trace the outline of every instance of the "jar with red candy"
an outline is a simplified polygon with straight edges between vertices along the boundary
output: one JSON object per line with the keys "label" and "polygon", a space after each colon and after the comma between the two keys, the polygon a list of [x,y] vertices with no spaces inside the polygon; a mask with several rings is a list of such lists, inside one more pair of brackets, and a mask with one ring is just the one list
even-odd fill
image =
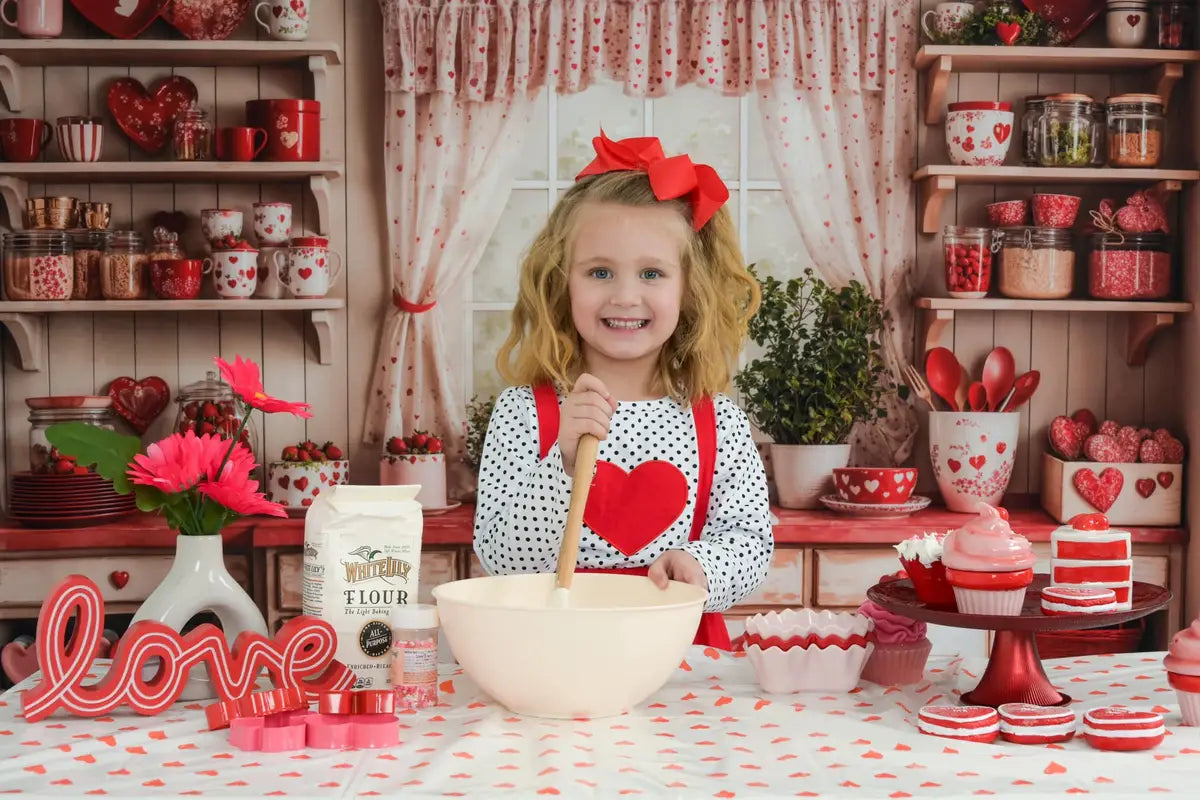
{"label": "jar with red candy", "polygon": [[1119,300],[1142,299],[1159,299],[1169,296],[1171,289],[1171,243],[1169,235],[1161,233],[1115,233],[1093,233],[1089,238],[1088,268],[1089,272],[1089,294],[1094,298]]}
{"label": "jar with red candy", "polygon": [[1164,0],[1156,5],[1155,12],[1157,35],[1157,46],[1161,49],[1188,49],[1192,47],[1194,37],[1195,9],[1193,2],[1175,2]]}
{"label": "jar with red candy", "polygon": [[979,299],[986,296],[990,287],[993,257],[997,244],[991,228],[948,226],[943,231],[943,239],[946,273],[946,287],[950,297],[966,299]]}
{"label": "jar with red candy", "polygon": [[[236,436],[246,409],[241,400],[235,396],[230,386],[219,379],[216,372],[208,371],[205,379],[185,385],[179,392],[175,400],[178,406],[174,430],[180,433],[194,431],[197,435],[214,434],[229,438]],[[255,455],[257,462],[259,453],[257,428],[252,414],[239,438]]]}

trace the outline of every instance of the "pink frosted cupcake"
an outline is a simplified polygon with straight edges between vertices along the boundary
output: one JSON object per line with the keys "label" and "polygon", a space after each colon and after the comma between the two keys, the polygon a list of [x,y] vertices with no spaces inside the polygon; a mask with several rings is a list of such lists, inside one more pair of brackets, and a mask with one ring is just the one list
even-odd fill
{"label": "pink frosted cupcake", "polygon": [[1004,616],[1020,616],[1026,588],[1032,581],[1035,558],[1028,540],[1012,531],[1008,523],[1007,513],[988,504],[980,503],[978,516],[948,534],[943,542],[943,558],[947,579],[954,588],[958,611],[967,614]]}
{"label": "pink frosted cupcake", "polygon": [[1164,660],[1170,685],[1176,689],[1184,726],[1200,726],[1200,617],[1186,629],[1179,632],[1173,637]]}
{"label": "pink frosted cupcake", "polygon": [[869,600],[859,606],[858,613],[874,620],[875,647],[862,672],[862,678],[884,686],[913,684],[922,680],[926,663],[932,647],[931,641],[926,637],[927,627],[925,623],[891,612]]}

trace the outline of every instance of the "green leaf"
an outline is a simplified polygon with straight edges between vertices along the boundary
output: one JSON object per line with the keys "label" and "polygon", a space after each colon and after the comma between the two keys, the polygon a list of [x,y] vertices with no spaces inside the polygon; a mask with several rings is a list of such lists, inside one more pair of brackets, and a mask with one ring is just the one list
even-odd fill
{"label": "green leaf", "polygon": [[167,500],[166,496],[159,490],[153,487],[141,485],[136,485],[134,489],[135,496],[138,509],[145,512],[155,512],[161,508],[166,504]]}
{"label": "green leaf", "polygon": [[55,424],[46,429],[46,439],[62,453],[75,457],[77,463],[82,466],[95,465],[98,474],[113,482],[114,490],[121,494],[129,494],[134,488],[126,473],[129,464],[142,449],[139,437],[121,435],[109,430],[78,422]]}

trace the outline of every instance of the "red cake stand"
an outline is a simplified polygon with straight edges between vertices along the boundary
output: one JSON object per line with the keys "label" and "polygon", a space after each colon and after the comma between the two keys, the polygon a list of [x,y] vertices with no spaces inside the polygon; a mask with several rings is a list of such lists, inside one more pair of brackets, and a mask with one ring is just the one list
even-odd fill
{"label": "red cake stand", "polygon": [[1132,609],[1114,612],[1046,616],[1040,610],[1040,591],[1050,583],[1048,574],[1036,574],[1027,590],[1020,616],[975,615],[928,607],[917,598],[911,580],[901,580],[878,584],[867,591],[867,599],[892,612],[929,623],[953,627],[995,631],[995,639],[987,667],[976,688],[962,696],[962,703],[995,707],[1005,703],[1017,702],[1048,706],[1067,705],[1072,698],[1054,688],[1042,667],[1034,633],[1044,631],[1090,629],[1116,624],[1140,618],[1167,606],[1173,595],[1164,587],[1134,581]]}

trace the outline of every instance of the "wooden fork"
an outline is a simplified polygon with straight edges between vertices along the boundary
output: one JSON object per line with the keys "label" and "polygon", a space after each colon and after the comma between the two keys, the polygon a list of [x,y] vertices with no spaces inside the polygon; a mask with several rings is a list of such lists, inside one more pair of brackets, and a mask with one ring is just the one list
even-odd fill
{"label": "wooden fork", "polygon": [[930,410],[937,410],[933,402],[931,390],[929,386],[921,374],[910,364],[905,364],[902,370],[902,373],[906,381],[916,394],[919,397],[929,406]]}

